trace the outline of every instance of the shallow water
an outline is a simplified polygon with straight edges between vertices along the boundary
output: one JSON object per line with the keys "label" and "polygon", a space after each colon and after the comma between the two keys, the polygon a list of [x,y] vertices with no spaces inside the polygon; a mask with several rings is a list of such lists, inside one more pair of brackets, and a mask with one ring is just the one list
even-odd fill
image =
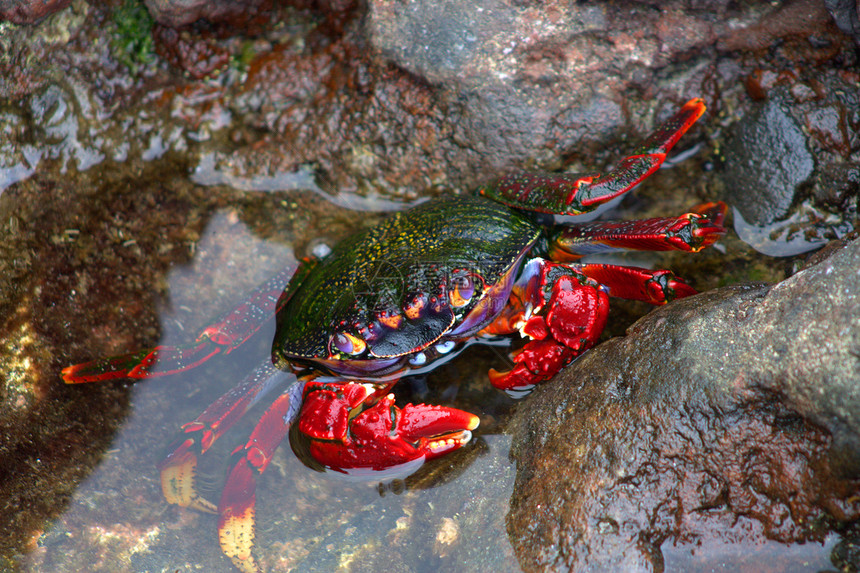
{"label": "shallow water", "polygon": [[[320,474],[304,466],[285,444],[258,485],[258,551],[269,570],[321,570],[361,560],[381,565],[393,558],[407,570],[422,571],[469,561],[465,555],[474,554],[495,569],[510,570],[514,560],[504,532],[504,507],[512,489],[514,470],[508,459],[508,437],[483,434],[474,445],[451,460],[428,465],[421,477],[381,485],[377,482],[350,483],[333,474]],[[34,536],[30,552],[18,561],[26,571],[53,571],[233,570],[217,546],[216,517],[168,505],[162,498],[156,465],[183,422],[189,421],[258,363],[267,359],[274,328],[271,320],[248,346],[188,372],[127,385],[121,382],[104,382],[122,395],[122,408],[104,413],[117,425],[92,472],[74,488],[60,516],[41,531],[18,533]],[[213,212],[196,245],[194,258],[169,270],[157,320],[161,332],[160,345],[187,342],[213,311],[252,285],[253,278],[296,263],[291,247],[256,239],[231,208]],[[217,500],[230,452],[250,430],[266,404],[260,404],[206,456],[200,467],[203,494]],[[88,398],[103,391],[98,384],[82,384],[65,389],[82,409],[90,407]],[[450,381],[430,382],[431,396],[443,393],[450,399],[457,390]],[[83,329],[100,330],[102,316],[97,313]],[[129,304],[122,296],[119,302],[102,299],[92,305]],[[91,348],[94,357],[117,348]],[[492,400],[504,407],[508,399],[500,395]],[[46,383],[61,384],[56,371]],[[444,484],[452,470],[462,475]],[[85,428],[74,439],[85,439]],[[35,315],[49,310],[33,308]],[[456,366],[445,369],[457,375]],[[492,404],[483,416],[492,415]]]}
{"label": "shallow water", "polygon": [[[0,280],[0,365],[3,381],[0,415],[0,499],[5,507],[5,540],[0,540],[0,568],[29,571],[234,571],[217,546],[216,517],[168,505],[163,499],[156,465],[180,428],[268,356],[273,324],[269,323],[250,345],[187,373],[130,384],[118,382],[65,387],[59,370],[70,364],[153,345],[184,342],[269,275],[377,220],[381,214],[426,198],[386,193],[400,181],[362,182],[361,192],[318,184],[312,165],[284,172],[272,156],[282,134],[259,118],[242,118],[231,97],[253,98],[263,82],[243,93],[227,82],[186,84],[161,68],[145,78],[130,77],[103,53],[106,43],[91,20],[92,38],[69,48],[91,67],[60,70],[32,96],[0,107]],[[481,426],[471,446],[426,466],[416,476],[384,484],[350,482],[306,468],[285,443],[257,485],[257,556],[269,571],[476,571],[519,571],[519,565],[508,539],[505,518],[516,471],[508,456],[511,439],[503,430],[514,401],[489,387],[485,370],[503,361],[495,350],[475,348],[421,381],[397,386],[402,400],[445,402],[481,415]],[[713,195],[720,184],[701,168],[709,151],[698,145],[693,157],[620,202],[621,217],[654,216],[677,212]],[[786,264],[752,254],[731,235],[709,257],[642,258],[643,263],[672,267],[701,289],[746,280],[780,280]],[[676,547],[664,542],[667,570],[718,570],[744,566],[749,547]],[[252,428],[265,404],[258,405],[201,463],[201,491],[217,500],[232,450]],[[825,570],[831,543],[791,548],[767,543],[767,552],[797,555],[797,571]],[[617,303],[608,332],[616,336],[648,308]],[[356,149],[352,161],[360,162],[362,141],[330,144]],[[304,156],[285,148],[285,165]],[[257,144],[270,147],[256,165]],[[341,156],[329,150],[319,156],[330,162]],[[97,94],[89,80],[105,91]]]}
{"label": "shallow water", "polygon": [[[287,217],[303,217],[301,231],[296,223],[271,224],[280,217],[266,209],[274,198],[262,194],[238,195],[220,188],[207,188],[210,197],[185,213],[186,220],[206,220],[191,248],[161,274],[142,273],[155,289],[138,300],[140,284],[132,278],[140,267],[119,267],[114,259],[135,248],[144,253],[135,264],[159,266],[157,243],[125,237],[109,224],[90,240],[113,245],[75,268],[76,255],[64,252],[44,268],[94,275],[75,283],[91,285],[76,292],[46,285],[61,278],[49,272],[32,280],[44,290],[65,295],[17,299],[28,307],[37,348],[27,351],[41,362],[34,388],[50,388],[40,407],[40,391],[33,391],[34,411],[64,399],[64,424],[42,429],[52,436],[18,463],[46,461],[67,443],[76,454],[51,463],[67,466],[59,472],[36,470],[34,482],[72,480],[36,493],[52,509],[32,512],[37,518],[58,515],[39,526],[19,529],[12,536],[27,540],[27,551],[9,562],[26,571],[233,571],[217,544],[216,517],[168,505],[162,497],[156,465],[181,424],[193,418],[259,362],[267,359],[274,326],[271,320],[247,346],[186,373],[129,384],[121,382],[62,386],[58,369],[71,362],[132,349],[153,330],[161,333],[153,342],[175,344],[189,341],[211,318],[242,298],[240,294],[282,267],[295,265],[297,253],[329,242],[340,233],[341,220],[366,220],[366,212],[345,210],[322,199],[317,192],[295,191],[277,198]],[[470,447],[427,466],[416,476],[382,484],[376,481],[356,483],[306,468],[285,443],[258,484],[257,555],[269,571],[363,570],[396,568],[405,571],[520,570],[507,536],[505,517],[516,474],[508,455],[511,438],[501,431],[513,401],[490,388],[484,372],[501,361],[496,349],[469,349],[467,353],[431,374],[424,383],[401,384],[403,399],[441,401],[478,413],[483,423]],[[771,543],[755,548],[673,546],[668,540],[663,546],[667,570],[755,570],[746,553],[797,555],[795,571],[824,570],[833,542],[792,547]],[[266,404],[260,404],[205,456],[200,468],[202,494],[217,500],[232,449],[247,435]],[[123,217],[110,209],[132,192],[149,210],[146,223],[159,226],[170,217],[149,184],[138,189],[112,191],[109,199],[77,202],[75,207],[92,219]],[[86,337],[65,348],[44,334],[80,311],[88,315],[71,330]],[[66,234],[74,252],[87,240],[78,233]],[[45,219],[41,222],[54,230],[66,224]],[[60,220],[76,220],[79,214],[63,213]],[[142,237],[159,234],[158,228],[142,231]],[[38,220],[24,226],[38,232]],[[264,215],[262,224],[252,218],[253,213]]]}

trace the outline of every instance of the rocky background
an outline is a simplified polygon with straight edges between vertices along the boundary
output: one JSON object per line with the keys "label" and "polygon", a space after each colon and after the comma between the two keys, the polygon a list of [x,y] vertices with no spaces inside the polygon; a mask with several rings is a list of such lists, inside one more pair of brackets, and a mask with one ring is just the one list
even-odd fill
{"label": "rocky background", "polygon": [[[267,354],[271,324],[255,344],[189,374],[138,383],[65,387],[58,374],[67,364],[155,344],[183,342],[273,271],[425,197],[472,191],[507,168],[606,170],[652,127],[691,97],[704,97],[710,110],[682,140],[666,168],[624,199],[608,217],[631,218],[676,214],[705,199],[729,202],[733,231],[715,248],[694,256],[638,255],[630,263],[672,268],[705,293],[653,311],[637,304],[617,303],[604,343],[518,403],[488,388],[485,371],[505,358],[486,348],[401,388],[402,398],[453,404],[482,416],[476,443],[405,480],[381,484],[346,483],[308,469],[284,446],[258,486],[258,558],[267,570],[639,570],[857,571],[860,567],[860,256],[854,236],[860,180],[860,22],[854,0],[606,2],[302,1],[0,2],[0,499],[3,503],[0,568],[30,571],[232,571],[216,545],[215,518],[164,504],[155,465],[180,425],[192,418]],[[250,419],[208,457],[201,471],[207,494],[216,498],[230,451],[254,423]]]}

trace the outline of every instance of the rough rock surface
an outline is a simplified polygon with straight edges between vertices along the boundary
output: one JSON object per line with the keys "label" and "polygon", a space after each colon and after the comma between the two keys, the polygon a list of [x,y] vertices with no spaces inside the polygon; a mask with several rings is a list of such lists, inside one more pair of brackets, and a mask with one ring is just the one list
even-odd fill
{"label": "rough rock surface", "polygon": [[594,349],[565,371],[555,383],[541,388],[517,413],[512,425],[518,472],[507,528],[521,564],[525,570],[599,570],[660,571],[665,560],[660,547],[665,541],[694,548],[711,542],[752,543],[773,540],[785,543],[821,539],[821,524],[843,523],[860,517],[860,321],[860,242],[854,241],[827,259],[772,287],[761,285],[728,287],[672,303],[635,323],[626,337],[613,339]]}
{"label": "rough rock surface", "polygon": [[72,0],[0,0],[0,22],[7,20],[15,24],[33,24],[38,22],[51,14],[64,8],[70,4]]}
{"label": "rough rock surface", "polygon": [[760,73],[748,79],[753,92],[761,95],[761,100],[728,130],[724,158],[725,198],[736,209],[735,229],[743,240],[765,254],[784,256],[804,252],[821,246],[829,240],[842,237],[855,227],[860,184],[860,93],[849,84],[856,80],[839,74],[827,74],[812,82],[797,81],[793,74],[787,73],[781,78],[769,73]]}
{"label": "rough rock surface", "polygon": [[165,25],[176,27],[187,25],[201,19],[206,19],[212,22],[229,20],[235,23],[244,23],[259,11],[271,8],[272,0],[246,0],[242,1],[228,0],[146,0],[145,4],[155,20]]}

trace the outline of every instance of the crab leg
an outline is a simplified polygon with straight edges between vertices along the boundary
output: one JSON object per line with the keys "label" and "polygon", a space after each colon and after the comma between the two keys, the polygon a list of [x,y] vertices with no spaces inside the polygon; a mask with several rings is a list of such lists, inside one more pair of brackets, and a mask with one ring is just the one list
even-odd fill
{"label": "crab leg", "polygon": [[198,495],[196,487],[196,467],[198,457],[204,453],[256,403],[273,388],[280,384],[290,383],[288,390],[299,396],[306,379],[298,379],[294,374],[275,369],[268,361],[257,368],[238,385],[219,398],[194,420],[182,426],[183,435],[172,443],[166,456],[158,465],[161,475],[162,489],[165,499],[171,503],[208,512],[215,512],[215,505]]}
{"label": "crab leg", "polygon": [[723,202],[696,205],[692,211],[681,216],[617,222],[596,222],[580,224],[559,225],[550,236],[550,256],[552,260],[568,262],[576,260],[586,255],[626,250],[664,251],[673,250],[697,252],[711,245],[727,232],[722,225],[727,207]]}
{"label": "crab leg", "polygon": [[632,154],[618,163],[613,170],[605,174],[584,174],[529,172],[515,172],[503,177],[493,184],[481,190],[485,196],[516,208],[554,214],[575,215],[591,211],[600,205],[628,191],[657,170],[664,161],[668,152],[688,129],[699,119],[706,109],[703,101],[697,98],[689,101],[677,112],[647,137]]}
{"label": "crab leg", "polygon": [[[67,384],[103,381],[122,378],[132,378],[137,379],[168,375],[190,369],[220,353],[227,354],[245,342],[275,313],[277,308],[290,299],[281,293],[293,291],[283,288],[294,272],[286,268],[252,291],[243,303],[224,314],[215,322],[201,331],[192,345],[158,346],[154,348],[88,362],[67,367],[62,372],[62,377]],[[302,269],[308,264],[304,262],[290,282],[291,286],[296,276],[304,276]]]}
{"label": "crab leg", "polygon": [[577,269],[590,278],[594,279],[606,288],[610,296],[632,300],[638,300],[657,305],[661,305],[677,298],[681,298],[697,294],[697,291],[687,284],[684,280],[667,270],[651,270],[643,268],[604,264],[585,264],[577,265]]}
{"label": "crab leg", "polygon": [[251,552],[255,535],[255,501],[256,479],[268,466],[274,452],[285,437],[298,410],[300,395],[295,392],[295,387],[291,387],[276,398],[263,415],[246,442],[233,451],[235,461],[227,478],[218,507],[219,519],[218,525],[219,541],[223,553],[228,556],[239,570],[249,573],[260,571]]}

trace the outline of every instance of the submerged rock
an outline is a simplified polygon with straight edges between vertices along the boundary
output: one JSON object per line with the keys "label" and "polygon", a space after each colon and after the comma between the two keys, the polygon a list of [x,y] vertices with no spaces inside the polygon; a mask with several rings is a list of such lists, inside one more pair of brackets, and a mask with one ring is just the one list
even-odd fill
{"label": "submerged rock", "polygon": [[521,565],[526,570],[590,570],[661,571],[664,565],[663,542],[688,547],[688,553],[711,543],[760,544],[768,540],[789,543],[822,540],[829,533],[860,516],[860,303],[860,242],[854,241],[827,259],[772,287],[759,285],[729,287],[679,301],[653,312],[635,324],[626,337],[612,339],[586,354],[549,385],[544,386],[519,409],[512,423],[518,474],[506,527]]}

